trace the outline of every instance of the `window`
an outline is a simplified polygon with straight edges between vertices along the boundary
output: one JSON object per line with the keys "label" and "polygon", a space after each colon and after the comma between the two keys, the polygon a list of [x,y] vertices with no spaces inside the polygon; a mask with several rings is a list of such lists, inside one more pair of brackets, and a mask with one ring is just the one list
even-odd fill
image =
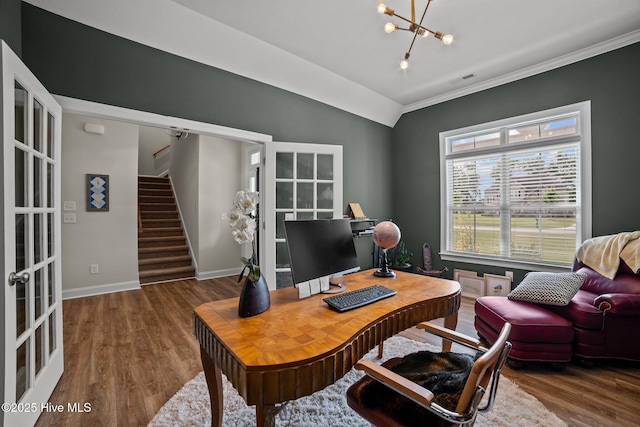
{"label": "window", "polygon": [[576,249],[591,234],[590,105],[588,101],[582,103],[442,133],[440,137],[442,200],[441,255],[442,259],[533,270],[538,269],[564,269],[571,266]]}

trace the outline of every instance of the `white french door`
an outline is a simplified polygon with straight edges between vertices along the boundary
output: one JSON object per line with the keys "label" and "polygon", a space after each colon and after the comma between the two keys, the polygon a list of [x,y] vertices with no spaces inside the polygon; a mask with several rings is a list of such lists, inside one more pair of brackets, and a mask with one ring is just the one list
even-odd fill
{"label": "white french door", "polygon": [[42,85],[5,43],[1,41],[2,115],[1,129],[3,145],[2,156],[3,174],[2,199],[4,261],[2,273],[4,312],[2,316],[4,367],[3,406],[2,423],[6,426],[33,426],[63,372],[63,354],[60,241],[61,231],[60,204],[61,108]]}
{"label": "white french door", "polygon": [[264,218],[264,237],[261,241],[261,262],[266,268],[261,269],[271,290],[276,288],[277,274],[290,272],[288,250],[284,230],[284,220],[292,219],[318,219],[341,218],[344,210],[343,201],[343,169],[342,146],[334,145],[299,143],[267,142],[265,146],[265,178],[262,186],[264,193],[262,200],[264,207],[261,212]]}

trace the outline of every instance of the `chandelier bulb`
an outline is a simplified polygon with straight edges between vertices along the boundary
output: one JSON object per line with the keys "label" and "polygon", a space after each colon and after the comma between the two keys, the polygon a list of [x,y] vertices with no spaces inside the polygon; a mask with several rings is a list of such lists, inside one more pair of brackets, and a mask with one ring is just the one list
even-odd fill
{"label": "chandelier bulb", "polygon": [[405,69],[407,69],[409,64],[408,61],[411,53],[407,52],[404,57],[400,64],[400,68],[404,70]]}
{"label": "chandelier bulb", "polygon": [[384,27],[384,31],[387,33],[391,33],[397,31],[398,27],[394,24],[390,22],[387,22]]}
{"label": "chandelier bulb", "polygon": [[429,35],[429,31],[426,30],[422,28],[419,28],[418,30],[418,34],[423,38],[427,38]]}
{"label": "chandelier bulb", "polygon": [[384,3],[382,3],[378,5],[377,9],[378,13],[383,14],[385,11],[387,7]]}
{"label": "chandelier bulb", "polygon": [[449,45],[452,44],[453,40],[453,36],[449,34],[442,36],[442,41],[445,45]]}

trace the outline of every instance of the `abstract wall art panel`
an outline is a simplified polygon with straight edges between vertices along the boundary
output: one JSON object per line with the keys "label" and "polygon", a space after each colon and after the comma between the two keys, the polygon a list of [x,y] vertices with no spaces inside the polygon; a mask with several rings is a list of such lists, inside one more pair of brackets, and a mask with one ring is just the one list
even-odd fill
{"label": "abstract wall art panel", "polygon": [[96,212],[109,211],[109,175],[87,174],[87,211]]}

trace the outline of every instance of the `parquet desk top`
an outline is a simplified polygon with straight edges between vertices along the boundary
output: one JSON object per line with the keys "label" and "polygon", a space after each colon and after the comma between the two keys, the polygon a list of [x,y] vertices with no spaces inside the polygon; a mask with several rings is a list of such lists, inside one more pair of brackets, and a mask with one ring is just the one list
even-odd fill
{"label": "parquet desk top", "polygon": [[443,317],[453,317],[453,328],[460,303],[460,286],[457,282],[398,271],[396,278],[381,278],[373,275],[373,269],[341,277],[340,282],[350,291],[378,283],[398,291],[396,295],[356,309],[341,313],[331,310],[322,299],[329,295],[321,294],[302,299],[298,299],[298,290],[294,288],[281,289],[271,292],[271,306],[266,312],[247,318],[240,318],[237,313],[239,299],[235,298],[203,304],[194,310],[194,331],[200,342],[204,364],[206,355],[224,373],[249,405],[271,405],[310,394],[331,384],[348,372],[363,355],[389,337],[422,321]]}

